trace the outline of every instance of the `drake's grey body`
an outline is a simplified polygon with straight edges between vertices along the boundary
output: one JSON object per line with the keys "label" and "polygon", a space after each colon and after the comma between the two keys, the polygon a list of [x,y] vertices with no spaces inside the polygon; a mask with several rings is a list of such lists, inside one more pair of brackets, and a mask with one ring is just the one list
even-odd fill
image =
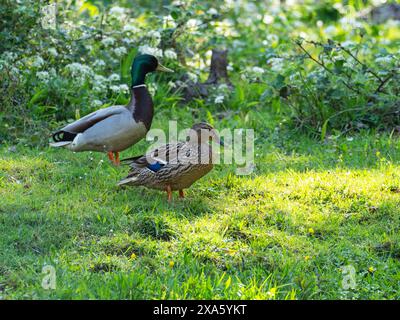
{"label": "drake's grey body", "polygon": [[125,106],[113,106],[103,110],[97,111],[80,120],[82,122],[77,122],[67,126],[61,130],[77,133],[75,129],[92,121],[101,120],[82,132],[78,134],[71,144],[67,145],[66,148],[74,152],[85,151],[114,152],[123,151],[143,138],[147,132],[145,125],[141,122],[135,122],[131,112]]}
{"label": "drake's grey body", "polygon": [[150,95],[145,86],[145,78],[148,73],[156,71],[173,72],[173,71],[161,65],[155,56],[147,54],[142,54],[135,57],[131,69],[132,84],[131,91],[131,99],[127,106],[114,106],[99,110],[88,115],[66,126],[53,134],[54,143],[49,144],[54,147],[63,147],[73,151],[92,151],[107,152],[110,160],[116,165],[120,165],[119,153],[144,138],[151,126],[153,115],[153,103]]}
{"label": "drake's grey body", "polygon": [[55,147],[64,147],[72,151],[78,152],[83,151],[116,152],[123,151],[145,137],[147,132],[150,128],[153,117],[153,103],[150,95],[145,85],[131,88],[131,99],[127,106],[113,106],[95,111],[76,121],[62,128],[59,132],[65,132],[69,134],[77,134],[72,141],[62,141],[50,144]]}

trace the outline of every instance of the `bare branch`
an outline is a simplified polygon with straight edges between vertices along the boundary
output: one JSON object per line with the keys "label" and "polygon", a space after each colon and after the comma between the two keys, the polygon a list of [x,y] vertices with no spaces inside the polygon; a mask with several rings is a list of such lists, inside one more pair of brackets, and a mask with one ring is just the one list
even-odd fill
{"label": "bare branch", "polygon": [[[325,70],[331,74],[334,74],[334,72],[327,67],[326,66],[325,64],[312,56],[302,45],[299,41],[295,41],[295,42],[306,55],[313,61],[319,65]],[[341,79],[342,83],[349,89],[358,94],[361,94],[361,92],[357,89],[352,86],[348,83]]]}
{"label": "bare branch", "polygon": [[377,93],[381,92],[386,83],[390,81],[389,80],[395,76],[396,72],[395,70],[391,70],[393,71],[384,79],[383,79],[378,87],[375,91],[374,93],[376,94]]}
{"label": "bare branch", "polygon": [[371,69],[364,63],[359,60],[356,56],[351,53],[351,51],[345,48],[339,43],[338,46],[341,49],[345,52],[351,57],[358,63],[364,67],[366,71],[373,75],[373,76],[381,82],[384,80],[376,73]]}

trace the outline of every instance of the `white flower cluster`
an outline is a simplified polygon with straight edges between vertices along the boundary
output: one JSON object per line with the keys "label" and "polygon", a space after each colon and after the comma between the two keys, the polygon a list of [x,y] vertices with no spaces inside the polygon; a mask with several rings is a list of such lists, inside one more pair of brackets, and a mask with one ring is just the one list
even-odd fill
{"label": "white flower cluster", "polygon": [[38,68],[42,66],[43,66],[44,62],[43,58],[40,56],[35,56],[33,61],[32,62],[32,66]]}
{"label": "white flower cluster", "polygon": [[104,103],[100,100],[94,99],[96,100],[92,100],[91,106],[94,108],[98,108],[102,106],[103,104]]}
{"label": "white flower cluster", "polygon": [[241,78],[242,80],[246,80],[249,79],[254,81],[255,80],[259,79],[265,72],[265,71],[263,68],[256,66],[252,67],[248,67],[246,68],[244,73],[242,73]]}
{"label": "white flower cluster", "polygon": [[217,89],[216,95],[214,99],[214,103],[217,104],[222,104],[225,100],[229,93],[229,87],[225,84],[220,84]]}
{"label": "white flower cluster", "polygon": [[120,76],[121,75],[114,73],[110,75],[108,79],[110,82],[120,81]]}
{"label": "white flower cluster", "polygon": [[12,62],[16,59],[17,55],[16,53],[8,51],[4,52],[1,56],[1,59],[4,60],[8,62]]}
{"label": "white flower cluster", "polygon": [[263,41],[263,45],[267,46],[271,46],[274,47],[278,45],[279,40],[279,36],[278,36],[275,34],[268,34],[265,41],[264,39]]}
{"label": "white flower cluster", "polygon": [[123,84],[119,85],[114,85],[110,86],[110,90],[114,92],[115,93],[125,93],[129,92],[129,88],[126,84]]}
{"label": "white flower cluster", "polygon": [[169,81],[167,84],[169,88],[172,88],[170,89],[176,88],[177,85],[172,81]]}
{"label": "white flower cluster", "polygon": [[210,8],[207,12],[207,14],[212,15],[218,15],[218,11],[214,8]]}
{"label": "white flower cluster", "polygon": [[152,39],[152,42],[156,44],[159,44],[161,40],[161,36],[160,32],[159,32],[155,30],[152,30],[147,33],[147,36]]}
{"label": "white flower cluster", "polygon": [[127,51],[125,47],[118,47],[113,50],[116,56],[121,57],[127,53]]}
{"label": "white flower cluster", "polygon": [[375,62],[379,64],[386,65],[391,65],[394,60],[392,56],[388,55],[386,56],[380,56],[375,59]]}
{"label": "white flower cluster", "polygon": [[53,48],[49,48],[48,51],[51,56],[56,57],[58,56],[58,52],[57,52],[56,48],[52,47]]}
{"label": "white flower cluster", "polygon": [[109,16],[120,21],[126,19],[129,13],[127,8],[120,7],[118,6],[113,6],[115,7],[111,7],[109,11]]}
{"label": "white flower cluster", "polygon": [[101,75],[97,74],[95,74],[93,78],[93,90],[94,92],[99,93],[103,92],[107,90],[108,80],[108,79]]}
{"label": "white flower cluster", "polygon": [[94,61],[93,65],[96,67],[102,67],[106,65],[105,61],[101,59],[98,59]]}
{"label": "white flower cluster", "polygon": [[198,75],[194,73],[190,72],[187,72],[188,77],[190,81],[194,82],[194,83],[198,81]]}
{"label": "white flower cluster", "polygon": [[110,46],[114,45],[115,41],[115,38],[111,37],[108,37],[104,38],[101,42],[103,45],[107,47]]}
{"label": "white flower cluster", "polygon": [[268,14],[265,14],[263,18],[263,22],[266,24],[272,24],[274,21],[274,17]]}
{"label": "white flower cluster", "polygon": [[174,6],[178,6],[176,7],[183,6],[185,3],[185,1],[181,0],[176,0],[172,1],[171,5]]}
{"label": "white flower cluster", "polygon": [[90,75],[92,74],[92,70],[89,66],[81,64],[82,63],[72,63],[65,66],[65,68],[74,76],[83,74],[84,75]]}
{"label": "white flower cluster", "polygon": [[347,40],[347,41],[342,42],[341,45],[345,48],[350,48],[356,44],[354,41]]}
{"label": "white flower cluster", "polygon": [[177,59],[177,55],[175,51],[172,49],[168,49],[164,51],[164,54],[165,58],[175,60],[173,59]]}
{"label": "white flower cluster", "polygon": [[36,73],[36,76],[41,82],[48,83],[49,79],[50,81],[50,76],[48,72],[46,71],[40,71]]}
{"label": "white flower cluster", "polygon": [[81,64],[82,63],[72,63],[67,65],[66,64],[65,68],[73,77],[73,79],[77,84],[82,85],[86,79],[90,79],[93,75],[93,71],[89,66]]}
{"label": "white flower cluster", "polygon": [[153,97],[156,93],[156,91],[158,87],[156,83],[149,83],[147,86],[149,92]]}
{"label": "white flower cluster", "polygon": [[271,68],[269,68],[273,71],[278,73],[283,71],[284,67],[284,60],[283,58],[279,58],[275,57],[277,58],[272,58],[268,59],[267,64],[269,64]]}
{"label": "white flower cluster", "polygon": [[186,26],[190,29],[193,29],[198,28],[196,27],[202,24],[202,21],[198,19],[190,19],[186,22]]}
{"label": "white flower cluster", "polygon": [[161,49],[154,47],[152,47],[148,45],[141,45],[143,46],[139,46],[138,51],[139,49],[139,53],[144,54],[149,54],[153,55],[157,57],[162,57],[163,55],[163,53]]}
{"label": "white flower cluster", "polygon": [[334,35],[337,31],[336,27],[334,25],[330,25],[328,26],[324,29],[324,33],[328,35]]}
{"label": "white flower cluster", "polygon": [[226,37],[234,36],[238,36],[239,35],[237,31],[234,29],[232,20],[228,19],[223,19],[225,20],[219,21],[211,22],[211,25],[213,25],[215,29],[214,29],[216,33],[222,35]]}
{"label": "white flower cluster", "polygon": [[255,67],[252,68],[252,72],[259,75],[263,74],[265,71],[263,68],[255,66]]}
{"label": "white flower cluster", "polygon": [[48,84],[50,80],[55,78],[57,75],[57,73],[55,69],[53,68],[51,68],[47,71],[40,71],[36,72],[36,76],[39,81],[45,84]]}
{"label": "white flower cluster", "polygon": [[123,31],[127,32],[136,33],[140,31],[141,30],[134,25],[132,24],[126,24],[125,26],[124,24]]}
{"label": "white flower cluster", "polygon": [[214,102],[216,104],[220,104],[224,102],[225,96],[223,95],[219,95],[215,97]]}
{"label": "white flower cluster", "polygon": [[193,68],[199,69],[201,70],[205,68],[210,65],[211,57],[211,50],[208,50],[205,55],[207,60],[208,61],[204,61],[204,59],[198,53],[194,54],[190,60],[187,60],[187,65]]}
{"label": "white flower cluster", "polygon": [[340,18],[339,22],[343,29],[349,31],[354,29],[363,27],[363,24],[354,17],[347,16]]}
{"label": "white flower cluster", "polygon": [[23,65],[21,61],[14,62],[14,61],[18,56],[15,52],[5,51],[4,53],[0,55],[0,70],[7,69],[10,75],[17,78],[20,76],[21,72],[19,68]]}
{"label": "white flower cluster", "polygon": [[175,21],[171,16],[172,15],[168,15],[163,17],[163,24],[165,27],[166,28],[175,28],[177,25]]}

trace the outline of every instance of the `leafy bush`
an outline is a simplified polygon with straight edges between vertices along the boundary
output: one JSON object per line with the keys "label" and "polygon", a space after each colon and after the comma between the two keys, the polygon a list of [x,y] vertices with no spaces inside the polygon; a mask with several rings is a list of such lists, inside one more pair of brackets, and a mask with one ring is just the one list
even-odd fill
{"label": "leafy bush", "polygon": [[[32,1],[14,2],[9,1],[1,4],[2,20],[7,21],[2,36],[3,45],[0,52],[2,112],[0,120],[5,124],[0,131],[0,140],[17,139],[21,142],[37,142],[36,138],[32,141],[25,141],[24,137],[43,129],[45,134],[60,121],[66,121],[73,119],[99,108],[114,104],[125,104],[129,97],[130,68],[134,56],[139,53],[150,53],[162,59],[165,64],[179,70],[179,65],[177,59],[185,64],[179,57],[181,48],[176,39],[181,36],[177,33],[189,34],[186,30],[197,22],[190,19],[193,10],[199,10],[199,6],[194,7],[183,5],[165,7],[166,15],[160,17],[150,13],[147,7],[140,9],[115,6],[105,9],[100,3],[84,2],[69,6],[67,0],[58,5],[57,28],[44,28],[42,24],[44,16],[42,8]],[[24,26],[13,25],[12,21],[23,21],[27,21]],[[157,85],[150,81],[150,90],[154,95]],[[202,14],[206,19],[211,17],[212,12]]]}
{"label": "leafy bush", "polygon": [[[400,64],[399,55],[391,53],[384,49],[379,48],[368,42],[358,44],[348,41],[342,44],[331,40],[324,43],[300,39],[295,41],[300,51],[287,60],[288,67],[285,72],[277,75],[273,83],[273,103],[279,104],[281,103],[290,109],[295,125],[300,128],[319,133],[323,140],[326,134],[327,128],[336,129],[340,131],[358,130],[364,128],[390,129],[400,125],[400,89],[398,85],[400,78],[398,71]],[[314,47],[316,53],[312,54],[306,45]],[[306,60],[313,61],[313,66],[309,65]]]}
{"label": "leafy bush", "polygon": [[140,6],[121,0],[117,4],[100,1],[57,1],[56,27],[44,26],[46,4],[37,1],[23,0],[19,1],[3,1],[0,5],[1,40],[0,55],[0,141],[5,141],[37,144],[56,127],[96,109],[114,104],[124,104],[129,98],[129,70],[133,57],[140,52],[152,53],[177,72],[172,75],[151,75],[148,83],[158,108],[168,108],[177,103],[186,80],[203,82],[207,78],[211,49],[220,47],[229,49],[229,71],[234,90],[221,85],[210,91],[209,96],[189,103],[193,109],[205,108],[211,112],[224,110],[245,111],[252,108],[267,108],[295,127],[324,137],[327,131],[366,128],[392,128],[399,125],[398,71],[399,61],[399,24],[395,20],[378,26],[356,16],[371,5],[365,2],[356,2],[348,6],[336,1],[327,1],[322,4],[311,1],[291,1],[281,5],[279,1],[263,2],[241,1],[173,1],[167,5],[151,1],[140,1]]}

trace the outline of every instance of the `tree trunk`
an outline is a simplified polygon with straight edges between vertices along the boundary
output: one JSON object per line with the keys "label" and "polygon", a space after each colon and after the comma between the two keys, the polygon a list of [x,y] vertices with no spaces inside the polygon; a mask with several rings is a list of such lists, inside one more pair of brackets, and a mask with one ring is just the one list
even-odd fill
{"label": "tree trunk", "polygon": [[208,84],[218,84],[222,79],[226,83],[230,85],[231,83],[229,79],[227,69],[228,65],[228,61],[227,56],[228,50],[221,50],[213,49],[212,52],[211,62],[210,69],[209,77],[205,83]]}
{"label": "tree trunk", "polygon": [[190,82],[187,75],[183,75],[182,79],[187,85],[183,91],[185,103],[195,98],[203,97],[207,97],[209,90],[210,86],[214,86],[220,83],[226,83],[231,90],[233,87],[229,78],[227,70],[228,64],[228,50],[221,50],[213,49],[212,52],[211,63],[210,67],[209,76],[206,82],[202,83],[197,82],[197,83]]}

